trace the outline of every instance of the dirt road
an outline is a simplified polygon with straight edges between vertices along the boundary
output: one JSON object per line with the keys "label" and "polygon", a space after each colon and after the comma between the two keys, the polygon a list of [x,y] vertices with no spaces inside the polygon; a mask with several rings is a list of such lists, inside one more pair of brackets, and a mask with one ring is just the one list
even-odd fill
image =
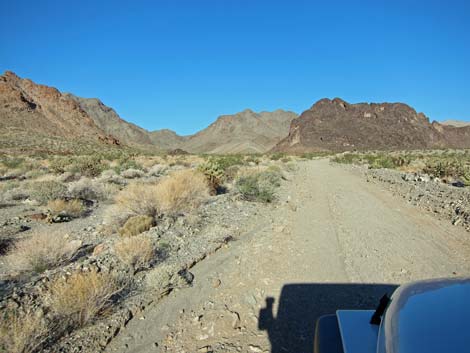
{"label": "dirt road", "polygon": [[110,352],[312,352],[314,323],[319,315],[333,312],[338,308],[372,308],[385,292],[391,292],[397,284],[417,279],[470,274],[468,233],[446,222],[434,219],[432,215],[407,204],[404,200],[397,197],[338,166],[330,165],[327,159],[300,163],[292,178],[283,187],[278,205],[253,216],[253,226],[235,242],[195,266],[191,271],[195,276],[194,286],[173,292],[161,302],[151,307],[140,317],[135,318],[107,347]]}

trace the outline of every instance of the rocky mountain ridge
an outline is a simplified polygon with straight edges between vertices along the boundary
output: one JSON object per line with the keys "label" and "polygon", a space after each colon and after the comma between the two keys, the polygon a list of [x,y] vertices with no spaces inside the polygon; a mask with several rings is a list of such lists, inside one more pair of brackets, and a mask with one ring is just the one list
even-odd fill
{"label": "rocky mountain ridge", "polygon": [[401,103],[366,103],[350,104],[339,98],[334,99],[323,99],[317,102],[292,122],[288,136],[282,140],[274,147],[272,151],[293,152],[299,152],[328,150],[335,151],[360,150],[393,150],[444,148],[470,148],[470,127],[458,127],[441,124],[435,121],[431,123],[423,113],[418,113],[408,105]]}
{"label": "rocky mountain ridge", "polygon": [[430,122],[425,115],[402,103],[366,103],[350,104],[339,98],[320,100],[299,116],[292,112],[282,110],[256,113],[249,109],[232,115],[223,115],[207,127],[193,135],[181,136],[168,129],[148,131],[121,118],[115,111],[96,98],[81,98],[69,93],[62,93],[53,87],[37,84],[28,79],[23,79],[8,70],[0,79],[0,135],[11,138],[13,146],[19,138],[37,136],[37,142],[44,136],[72,140],[86,140],[115,145],[142,147],[155,152],[181,150],[191,153],[228,154],[233,153],[264,153],[271,151],[295,153],[324,150],[338,151],[353,150],[386,149],[470,148],[470,125],[462,122]]}
{"label": "rocky mountain ridge", "polygon": [[21,79],[12,72],[8,71],[0,77],[0,134],[30,134],[69,138],[77,138],[88,140],[100,141],[109,144],[120,145],[119,140],[108,134],[98,127],[93,118],[84,111],[77,102],[63,94],[55,88],[37,84],[28,79]]}

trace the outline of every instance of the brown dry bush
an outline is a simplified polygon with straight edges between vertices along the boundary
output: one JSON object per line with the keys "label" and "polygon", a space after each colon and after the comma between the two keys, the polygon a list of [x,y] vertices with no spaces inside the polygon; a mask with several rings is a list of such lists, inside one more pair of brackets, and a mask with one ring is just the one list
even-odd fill
{"label": "brown dry bush", "polygon": [[69,327],[79,327],[85,325],[111,305],[111,297],[123,290],[124,285],[115,278],[107,274],[91,271],[89,272],[78,272],[73,274],[67,278],[59,278],[52,283],[50,287],[50,309],[57,317],[62,319]]}
{"label": "brown dry bush", "polygon": [[70,259],[77,249],[79,244],[75,242],[66,240],[64,236],[57,232],[35,232],[28,237],[19,241],[13,246],[4,259],[6,266],[9,271],[22,273],[27,272],[33,272],[40,273],[48,269],[53,268]]}
{"label": "brown dry bush", "polygon": [[128,237],[134,236],[142,233],[150,229],[154,225],[154,221],[153,217],[144,215],[138,215],[129,218],[121,228],[119,229],[119,233],[121,236]]}
{"label": "brown dry bush", "polygon": [[20,353],[35,352],[39,350],[47,339],[49,335],[48,327],[44,319],[35,313],[21,313],[16,310],[8,310],[3,313],[0,322],[0,351],[12,353]]}
{"label": "brown dry bush", "polygon": [[158,211],[158,204],[155,193],[156,184],[133,183],[128,185],[128,186],[117,194],[115,201],[119,209],[126,212],[130,215],[145,215],[155,217]]}
{"label": "brown dry bush", "polygon": [[192,209],[200,205],[209,195],[209,188],[206,177],[200,172],[192,170],[181,170],[183,171],[178,171],[169,176],[165,177],[160,183],[158,183],[155,191],[160,209],[163,213],[174,214]]}
{"label": "brown dry bush", "polygon": [[148,237],[144,236],[137,236],[129,238],[125,238],[115,243],[115,252],[119,259],[127,265],[131,267],[136,271],[143,268],[147,267],[155,256],[156,254],[156,249],[152,241]]}
{"label": "brown dry bush", "polygon": [[198,171],[190,170],[182,170],[165,177],[158,183],[147,184],[139,183],[130,184],[115,197],[116,205],[123,211],[131,215],[145,215],[155,217],[161,213],[172,214],[187,211],[198,206],[201,202],[209,196],[209,189],[207,181],[204,175]]}
{"label": "brown dry bush", "polygon": [[64,214],[74,218],[77,218],[83,215],[85,208],[83,204],[79,199],[75,199],[68,201],[62,199],[50,200],[47,205],[47,209],[49,209],[53,215]]}

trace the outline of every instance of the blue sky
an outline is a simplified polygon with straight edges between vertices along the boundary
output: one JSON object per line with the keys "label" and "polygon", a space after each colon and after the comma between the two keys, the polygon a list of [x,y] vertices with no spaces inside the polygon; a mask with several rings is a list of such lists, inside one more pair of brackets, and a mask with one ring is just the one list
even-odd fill
{"label": "blue sky", "polygon": [[230,114],[248,108],[258,111],[282,108],[301,113],[322,97],[340,97],[350,102],[406,102],[435,120],[451,119],[470,120],[470,1],[391,1],[298,1],[254,0],[54,1],[5,0],[0,2],[0,71],[11,70],[24,77],[85,97],[97,97],[113,108],[124,118],[148,129],[171,128],[182,134],[189,134],[205,127],[221,114]]}

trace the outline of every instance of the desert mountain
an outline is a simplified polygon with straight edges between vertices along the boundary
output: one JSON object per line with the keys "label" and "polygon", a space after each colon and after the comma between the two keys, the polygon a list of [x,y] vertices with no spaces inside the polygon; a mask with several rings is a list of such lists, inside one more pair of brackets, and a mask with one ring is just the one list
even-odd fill
{"label": "desert mountain", "polygon": [[0,77],[0,134],[5,138],[18,135],[27,137],[36,136],[44,136],[59,137],[69,139],[81,139],[104,142],[111,144],[119,144],[118,140],[104,132],[80,106],[77,102],[63,94],[54,88],[33,83],[30,79],[21,79],[13,73],[8,71]]}
{"label": "desert mountain", "polygon": [[189,137],[180,147],[184,150],[195,153],[211,153],[215,154],[234,153],[263,153],[269,150],[279,141],[287,135],[291,121],[298,116],[295,113],[282,110],[277,110],[273,112],[266,112],[256,113],[248,109],[233,115],[225,115],[221,116],[207,128]]}
{"label": "desert mountain", "polygon": [[470,148],[470,127],[458,127],[442,125],[436,122],[430,123],[428,118],[422,113],[418,113],[412,108],[405,104],[399,103],[369,103],[350,104],[338,98],[332,99],[321,99],[292,122],[288,136],[276,145],[273,151],[298,152],[321,150],[343,151],[348,150],[363,150],[376,149],[380,150],[399,149],[453,148]]}
{"label": "desert mountain", "polygon": [[249,109],[234,115],[225,115],[220,117],[208,127],[193,135],[187,136],[177,135],[174,131],[167,129],[158,130],[150,132],[124,120],[111,108],[103,104],[100,100],[93,98],[80,98],[68,93],[66,96],[75,100],[103,131],[116,137],[125,144],[134,146],[151,145],[155,146],[162,150],[173,150],[178,148],[193,153],[263,153],[270,149],[288,133],[291,120],[296,117],[295,113],[279,110],[272,112],[264,112],[257,114]]}
{"label": "desert mountain", "polygon": [[118,115],[115,110],[102,103],[99,99],[93,98],[86,98],[78,97],[69,93],[66,96],[71,98],[76,101],[85,112],[94,120],[95,124],[108,134],[116,137],[124,144],[131,146],[154,146],[161,150],[169,150],[177,148],[186,138],[178,135],[174,131],[166,129],[150,132],[134,124],[127,122]]}
{"label": "desert mountain", "polygon": [[463,121],[457,120],[445,120],[447,121],[442,121],[441,124],[444,125],[452,126],[457,127],[461,127],[470,126],[470,122]]}
{"label": "desert mountain", "polygon": [[148,135],[148,131],[141,128],[120,118],[118,114],[111,108],[103,104],[99,99],[93,98],[81,98],[69,93],[63,95],[74,100],[93,120],[96,125],[105,132],[118,138],[122,143],[130,145],[134,144],[138,142],[141,144],[151,144],[151,140]]}

